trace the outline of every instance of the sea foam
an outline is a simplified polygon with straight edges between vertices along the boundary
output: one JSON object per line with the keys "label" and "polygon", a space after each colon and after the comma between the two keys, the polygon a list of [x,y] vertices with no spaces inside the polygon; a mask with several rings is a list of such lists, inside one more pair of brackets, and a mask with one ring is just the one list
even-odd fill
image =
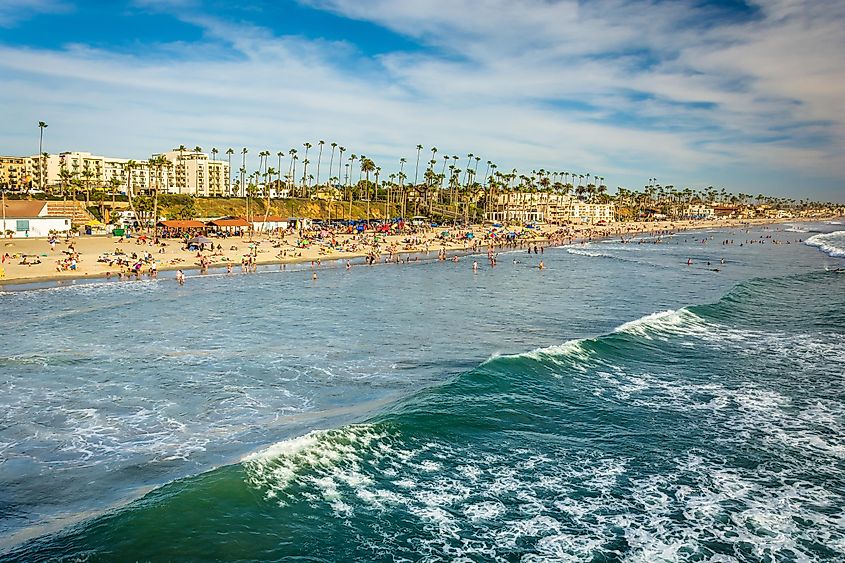
{"label": "sea foam", "polygon": [[837,231],[830,233],[818,234],[806,239],[805,244],[819,248],[821,251],[826,253],[832,257],[845,258],[845,231]]}

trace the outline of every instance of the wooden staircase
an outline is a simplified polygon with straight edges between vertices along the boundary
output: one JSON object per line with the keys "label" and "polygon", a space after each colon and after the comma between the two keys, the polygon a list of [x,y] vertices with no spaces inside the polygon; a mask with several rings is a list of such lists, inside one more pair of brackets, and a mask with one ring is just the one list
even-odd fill
{"label": "wooden staircase", "polygon": [[77,201],[47,201],[47,215],[55,217],[70,217],[72,226],[78,226],[83,225],[95,218],[84,208],[84,203]]}

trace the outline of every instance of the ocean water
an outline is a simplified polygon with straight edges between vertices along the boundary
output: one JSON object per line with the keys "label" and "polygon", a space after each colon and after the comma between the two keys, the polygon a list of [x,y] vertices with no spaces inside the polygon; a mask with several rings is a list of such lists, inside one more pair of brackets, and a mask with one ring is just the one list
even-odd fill
{"label": "ocean water", "polygon": [[166,276],[156,281],[81,284],[0,294],[5,317],[0,352],[0,560],[561,561],[792,561],[845,559],[845,277],[845,234],[837,224],[799,223],[774,229],[715,230],[621,244],[618,240],[547,249],[540,258],[522,251],[502,252],[494,269],[478,256],[480,270],[472,273],[472,256],[458,262],[321,268],[315,282],[308,267],[281,272],[274,267],[248,275],[193,274],[182,288]]}

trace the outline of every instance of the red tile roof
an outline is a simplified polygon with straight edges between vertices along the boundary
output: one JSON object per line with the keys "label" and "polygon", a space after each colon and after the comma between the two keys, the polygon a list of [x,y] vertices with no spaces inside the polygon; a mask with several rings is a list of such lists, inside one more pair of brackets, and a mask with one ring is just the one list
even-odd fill
{"label": "red tile roof", "polygon": [[207,225],[199,221],[193,220],[164,220],[166,221],[161,221],[157,224],[168,228],[184,229],[193,228],[203,228]]}
{"label": "red tile roof", "polygon": [[213,226],[222,227],[247,227],[252,225],[243,218],[232,218],[230,219],[218,219],[210,221],[206,224]]}

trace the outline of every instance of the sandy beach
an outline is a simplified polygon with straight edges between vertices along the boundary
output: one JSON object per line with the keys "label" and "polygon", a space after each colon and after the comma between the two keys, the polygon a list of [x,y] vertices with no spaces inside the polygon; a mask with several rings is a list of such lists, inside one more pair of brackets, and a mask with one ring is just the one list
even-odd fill
{"label": "sandy beach", "polygon": [[[565,244],[611,237],[644,234],[777,223],[771,220],[713,220],[709,221],[675,221],[614,223],[606,226],[582,225],[569,226],[543,225],[533,231],[513,226],[496,229],[497,233],[517,232],[521,235],[513,241],[490,237],[491,227],[474,224],[470,229],[430,228],[397,234],[365,234],[329,233],[321,238],[319,231],[293,232],[212,238],[214,249],[188,250],[182,239],[160,239],[164,244],[154,245],[151,239],[140,235],[129,239],[107,235],[84,235],[67,238],[59,237],[53,245],[46,238],[2,239],[3,271],[0,284],[11,285],[79,279],[107,278],[128,276],[134,263],[142,262],[141,275],[148,276],[154,261],[156,271],[183,270],[229,267],[237,271],[257,265],[320,262],[375,256],[375,260],[394,259],[405,253],[423,253],[486,251],[490,248],[517,247],[529,244]],[[76,257],[75,269],[69,269],[70,257]],[[472,231],[471,239],[464,236]]]}

